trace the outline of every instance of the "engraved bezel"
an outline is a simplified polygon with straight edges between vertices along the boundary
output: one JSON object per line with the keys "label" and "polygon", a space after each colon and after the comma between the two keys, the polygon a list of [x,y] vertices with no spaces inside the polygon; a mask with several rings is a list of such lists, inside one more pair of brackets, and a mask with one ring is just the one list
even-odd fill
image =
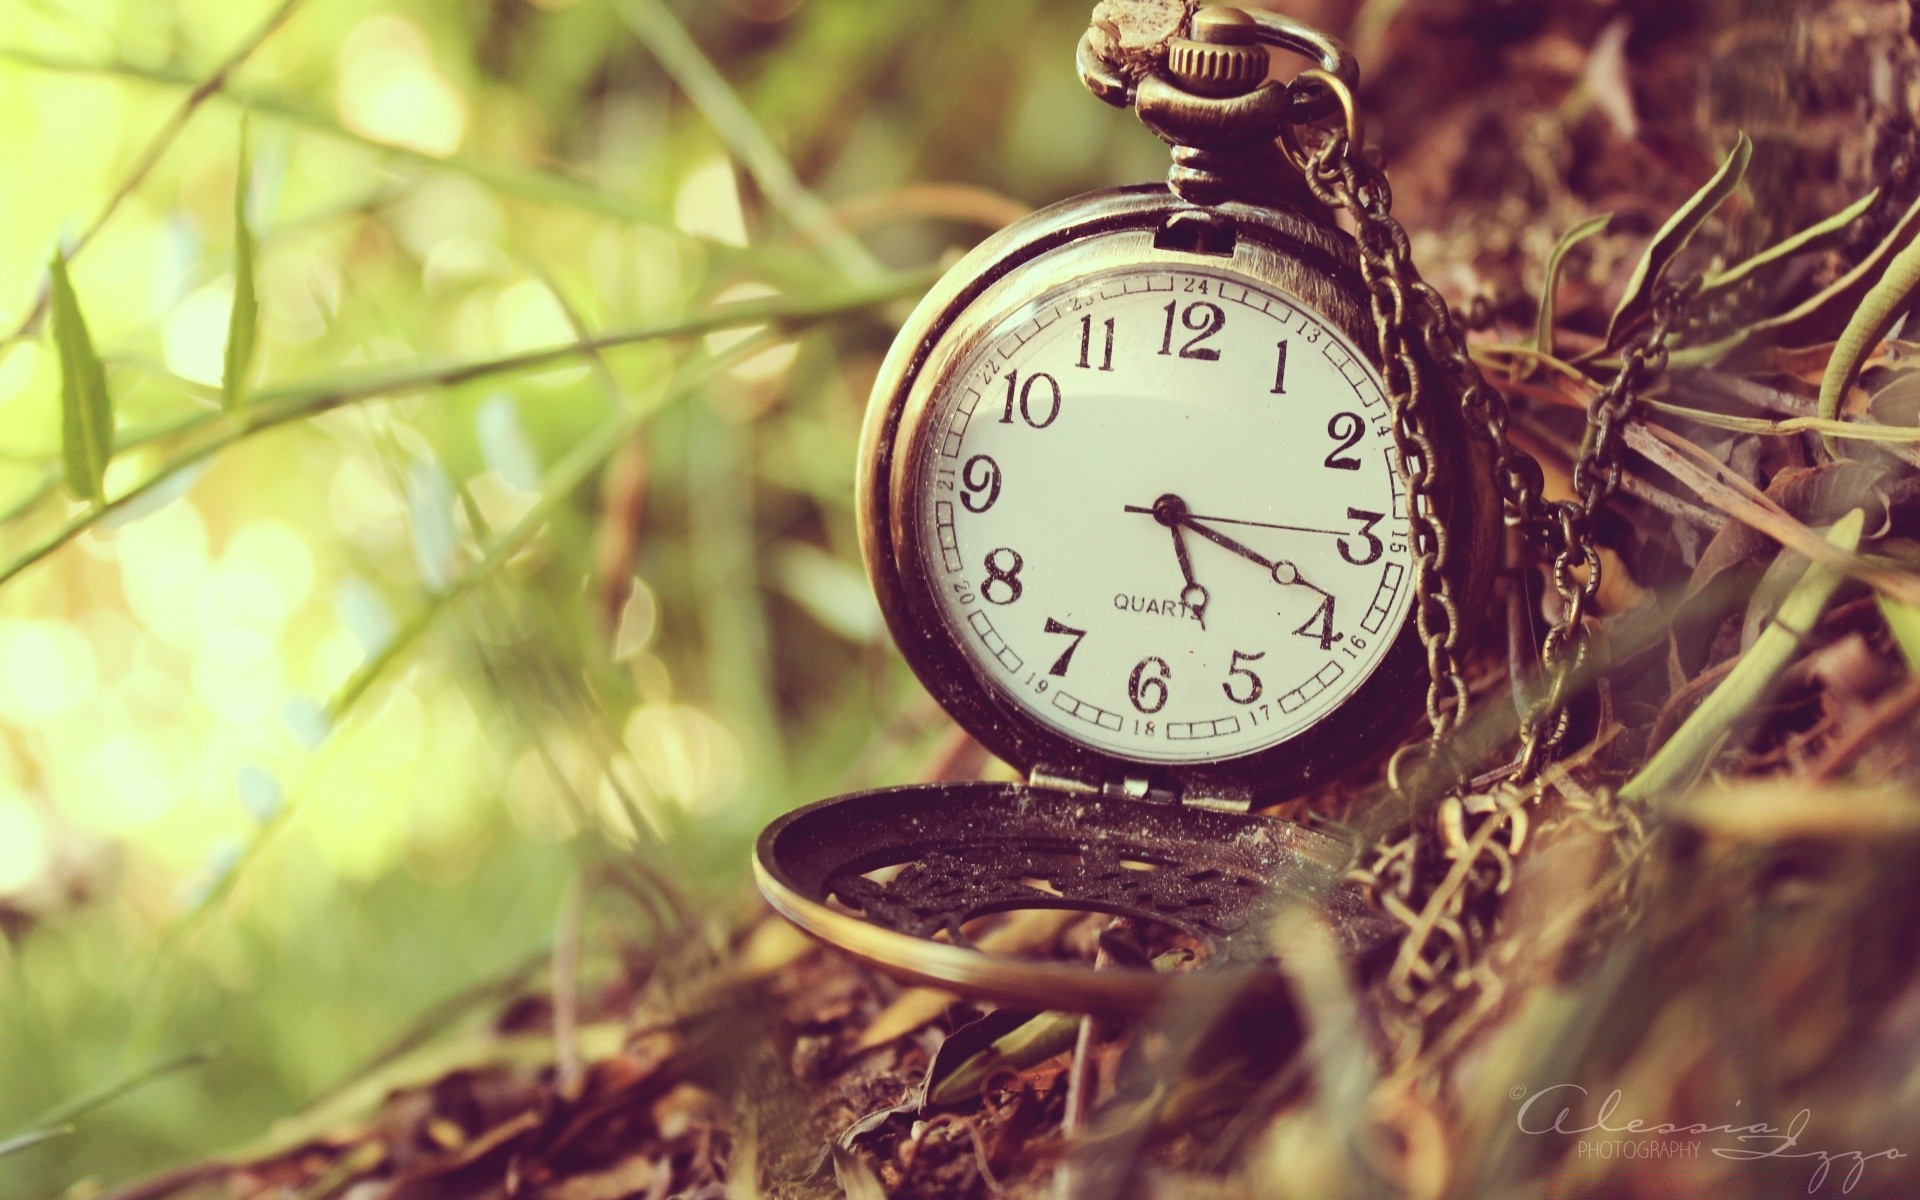
{"label": "engraved bezel", "polygon": [[[896,645],[933,697],[986,748],[1024,773],[1223,802],[1272,802],[1301,793],[1406,737],[1426,691],[1426,660],[1410,612],[1366,680],[1317,723],[1275,745],[1215,761],[1156,762],[1126,757],[1082,743],[1027,714],[977,671],[945,621],[934,593],[931,553],[916,520],[916,490],[924,483],[915,462],[942,387],[1010,314],[1084,278],[1119,268],[1230,272],[1261,284],[1340,331],[1378,367],[1372,321],[1352,244],[1343,234],[1285,209],[1234,203],[1197,209],[1157,184],[1084,195],[1041,210],[986,240],[951,270],[919,304],[896,339],[875,383],[863,437],[858,494],[862,545],[868,574]],[[1457,482],[1441,492],[1437,516],[1452,534],[1455,576],[1469,599],[1483,593],[1498,517],[1483,456],[1472,453],[1451,405],[1437,405],[1439,475]],[[1220,253],[1169,248],[1168,230],[1198,219]],[[1231,229],[1231,250],[1218,235]]]}

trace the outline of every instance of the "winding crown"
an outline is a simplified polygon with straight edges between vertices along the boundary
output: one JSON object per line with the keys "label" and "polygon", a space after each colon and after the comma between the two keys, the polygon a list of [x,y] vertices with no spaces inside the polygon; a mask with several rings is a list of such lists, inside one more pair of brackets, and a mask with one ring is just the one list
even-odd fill
{"label": "winding crown", "polygon": [[1266,49],[1257,42],[1257,29],[1252,18],[1237,9],[1221,7],[1199,9],[1191,19],[1189,36],[1168,41],[1167,70],[1174,81],[1186,90],[1202,96],[1225,97],[1246,93],[1264,81],[1269,65]]}

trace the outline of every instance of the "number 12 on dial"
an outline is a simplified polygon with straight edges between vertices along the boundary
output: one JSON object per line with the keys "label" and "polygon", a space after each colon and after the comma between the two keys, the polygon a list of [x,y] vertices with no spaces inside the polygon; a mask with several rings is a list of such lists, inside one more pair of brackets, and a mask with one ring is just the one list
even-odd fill
{"label": "number 12 on dial", "polygon": [[[916,521],[944,627],[976,676],[1012,710],[1080,745],[1144,762],[1214,761],[1257,752],[1310,727],[1366,680],[1405,621],[1413,589],[1383,390],[1361,348],[1297,302],[1211,271],[1133,274],[1125,267],[1007,315],[947,368],[954,385],[930,399],[925,458],[949,482],[920,490]],[[957,380],[988,381],[988,401],[979,396]]]}

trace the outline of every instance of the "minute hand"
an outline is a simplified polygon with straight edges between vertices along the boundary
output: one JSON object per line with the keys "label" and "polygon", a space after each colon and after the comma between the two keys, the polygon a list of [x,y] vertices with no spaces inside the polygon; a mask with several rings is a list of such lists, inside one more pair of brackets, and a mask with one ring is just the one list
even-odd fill
{"label": "minute hand", "polygon": [[1181,524],[1195,533],[1236,554],[1265,567],[1273,576],[1277,583],[1302,586],[1323,596],[1330,594],[1308,580],[1295,564],[1285,560],[1271,560],[1227,535],[1208,527],[1189,515],[1182,519]]}
{"label": "minute hand", "polygon": [[1185,516],[1180,523],[1202,537],[1238,555],[1256,563],[1271,571],[1276,565],[1274,561],[1267,558],[1233,538],[1201,523],[1190,516]]}

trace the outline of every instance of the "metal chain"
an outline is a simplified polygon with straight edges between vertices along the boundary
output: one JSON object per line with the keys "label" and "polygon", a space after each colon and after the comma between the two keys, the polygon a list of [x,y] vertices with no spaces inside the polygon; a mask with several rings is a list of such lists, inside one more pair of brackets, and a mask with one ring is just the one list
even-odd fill
{"label": "metal chain", "polygon": [[1381,366],[1393,414],[1392,431],[1406,478],[1410,532],[1416,560],[1415,619],[1427,659],[1430,679],[1426,701],[1432,747],[1442,747],[1465,712],[1467,689],[1459,659],[1459,611],[1452,590],[1450,533],[1438,516],[1447,483],[1434,447],[1427,413],[1432,402],[1427,393],[1429,381],[1418,356],[1429,337],[1423,311],[1429,290],[1413,269],[1406,231],[1390,216],[1391,192],[1383,175],[1364,166],[1354,154],[1329,155],[1326,173],[1308,176],[1308,184],[1323,203],[1349,209],[1355,216],[1362,272],[1372,308]]}
{"label": "metal chain", "polygon": [[[1566,705],[1588,652],[1581,634],[1602,580],[1594,527],[1620,480],[1622,433],[1642,390],[1666,368],[1665,343],[1685,298],[1672,292],[1658,297],[1651,320],[1619,353],[1619,371],[1589,404],[1587,429],[1573,469],[1573,499],[1550,501],[1538,463],[1511,442],[1506,398],[1481,377],[1446,300],[1418,275],[1405,229],[1393,218],[1389,181],[1362,155],[1358,111],[1347,76],[1325,61],[1288,87],[1290,104],[1271,108],[1183,94],[1194,127],[1216,141],[1235,125],[1249,144],[1275,138],[1320,204],[1352,214],[1360,267],[1375,323],[1378,355],[1392,410],[1392,430],[1407,487],[1408,519],[1416,560],[1414,617],[1430,671],[1426,710],[1431,731],[1418,780],[1446,792],[1430,816],[1375,847],[1369,862],[1351,874],[1379,908],[1404,926],[1400,951],[1386,982],[1401,1011],[1402,1048],[1409,1057],[1431,1044],[1436,1021],[1454,1015],[1444,1039],[1454,1043],[1497,1002],[1501,974],[1485,953],[1499,904],[1531,832],[1535,802],[1548,788],[1562,786],[1565,768],[1551,769],[1569,734]],[[1449,491],[1444,457],[1435,453],[1433,405],[1458,401],[1464,423],[1490,455],[1506,520],[1536,552],[1559,601],[1540,650],[1544,686],[1522,720],[1515,764],[1491,791],[1472,791],[1448,746],[1469,702],[1461,658],[1461,615],[1452,580],[1452,549],[1441,500]],[[1111,103],[1132,104],[1135,92],[1092,42],[1082,40],[1082,78]],[[1268,112],[1344,111],[1347,123],[1308,148],[1301,144],[1307,130],[1282,117],[1277,128],[1261,124]],[[1622,819],[1609,802],[1585,807],[1614,828],[1637,829],[1629,814]],[[1335,106],[1300,103],[1314,84],[1331,91]],[[1396,789],[1406,784],[1397,755],[1387,773]],[[1155,130],[1174,142],[1168,111]]]}
{"label": "metal chain", "polygon": [[1559,602],[1542,644],[1541,669],[1547,685],[1522,722],[1519,753],[1507,780],[1490,792],[1473,793],[1455,783],[1432,818],[1377,846],[1369,863],[1352,873],[1378,907],[1404,926],[1401,947],[1386,979],[1390,993],[1401,1007],[1403,1050],[1409,1057],[1425,1045],[1442,1014],[1487,1008],[1489,977],[1482,953],[1531,827],[1530,809],[1545,788],[1540,774],[1560,750],[1567,734],[1566,702],[1588,649],[1580,633],[1601,584],[1601,562],[1594,537],[1596,522],[1620,482],[1622,433],[1642,390],[1666,368],[1665,342],[1679,311],[1680,296],[1664,295],[1648,325],[1621,351],[1619,371],[1589,404],[1587,429],[1572,472],[1573,499],[1549,501],[1538,463],[1511,443],[1507,401],[1479,375],[1445,299],[1417,274],[1406,230],[1392,217],[1388,180],[1338,131],[1305,156],[1302,171],[1318,200],[1352,214],[1362,273],[1372,303],[1384,372],[1394,410],[1394,428],[1409,484],[1410,521],[1418,554],[1416,616],[1432,674],[1427,704],[1434,748],[1441,750],[1464,712],[1467,695],[1459,661],[1457,604],[1451,595],[1446,531],[1435,519],[1441,481],[1435,471],[1421,354],[1461,405],[1467,427],[1488,444],[1506,517],[1542,555]]}
{"label": "metal chain", "polygon": [[1320,200],[1354,215],[1362,271],[1375,312],[1378,338],[1412,495],[1415,542],[1423,548],[1418,581],[1438,594],[1421,604],[1420,615],[1443,614],[1444,620],[1423,620],[1422,633],[1436,677],[1427,703],[1436,739],[1450,733],[1464,705],[1465,691],[1456,657],[1457,607],[1450,595],[1444,531],[1431,519],[1435,482],[1424,412],[1428,404],[1415,347],[1444,377],[1461,404],[1467,427],[1486,442],[1494,457],[1496,485],[1510,524],[1516,525],[1549,561],[1561,609],[1542,642],[1542,665],[1550,684],[1522,729],[1523,753],[1513,777],[1529,779],[1565,734],[1564,707],[1569,679],[1585,656],[1577,634],[1600,585],[1600,561],[1592,538],[1595,522],[1619,484],[1621,432],[1641,390],[1666,368],[1665,341],[1677,314],[1679,296],[1670,292],[1656,305],[1653,320],[1622,352],[1619,372],[1589,405],[1587,432],[1573,469],[1574,499],[1554,503],[1544,497],[1542,470],[1508,438],[1509,410],[1504,397],[1480,376],[1445,299],[1416,273],[1406,230],[1391,216],[1391,189],[1385,177],[1336,133],[1312,154],[1306,179]]}
{"label": "metal chain", "polygon": [[1657,300],[1651,322],[1622,350],[1618,374],[1589,402],[1586,433],[1572,470],[1574,498],[1551,506],[1554,524],[1549,530],[1552,555],[1550,578],[1559,598],[1561,610],[1542,640],[1541,663],[1548,687],[1523,728],[1516,778],[1529,778],[1562,745],[1567,729],[1565,706],[1568,690],[1586,659],[1588,644],[1577,636],[1601,586],[1602,568],[1594,536],[1597,519],[1618,487],[1622,469],[1620,459],[1623,431],[1641,391],[1661,375],[1667,366],[1666,340],[1684,304],[1682,293],[1666,292]]}

